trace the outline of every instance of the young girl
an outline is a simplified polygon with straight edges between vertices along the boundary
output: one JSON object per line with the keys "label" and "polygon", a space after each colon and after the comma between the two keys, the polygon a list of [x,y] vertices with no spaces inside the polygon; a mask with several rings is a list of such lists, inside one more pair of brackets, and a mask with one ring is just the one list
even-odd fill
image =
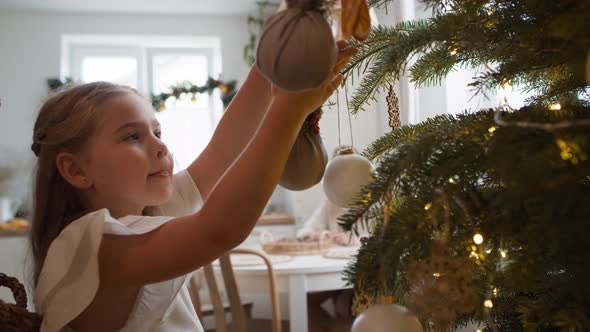
{"label": "young girl", "polygon": [[355,51],[339,42],[341,51],[332,76],[321,87],[308,91],[295,93],[283,91],[269,84],[254,67],[220,122],[207,148],[188,168],[173,175],[173,163],[165,144],[160,139],[160,127],[148,102],[132,89],[102,82],[81,85],[55,95],[43,105],[35,125],[32,149],[39,159],[35,183],[33,225],[31,239],[34,262],[35,306],[43,316],[42,331],[202,331],[188,292],[186,281],[191,272],[209,263],[243,241],[255,225],[277,183],[305,117],[324,103],[343,79],[339,72]]}

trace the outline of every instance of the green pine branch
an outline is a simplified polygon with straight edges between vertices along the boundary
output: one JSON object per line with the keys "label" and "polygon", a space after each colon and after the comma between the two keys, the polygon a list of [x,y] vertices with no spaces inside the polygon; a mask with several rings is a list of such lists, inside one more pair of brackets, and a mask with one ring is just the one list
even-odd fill
{"label": "green pine branch", "polygon": [[[471,85],[479,92],[496,88],[506,83],[523,86],[523,90],[535,91],[538,102],[556,100],[569,93],[582,92],[585,88],[584,68],[590,40],[590,19],[590,3],[579,0],[550,2],[511,0],[507,1],[427,1],[428,5],[447,8],[439,14],[430,19],[398,23],[395,27],[378,27],[373,30],[367,41],[359,45],[359,51],[345,71],[352,76],[363,74],[362,81],[351,102],[353,112],[364,109],[380,89],[396,81],[408,68],[412,81],[419,86],[438,84],[453,70],[458,67],[487,68]],[[379,5],[383,2],[375,1],[373,5]]]}
{"label": "green pine branch", "polygon": [[[372,30],[367,41],[361,44],[352,44],[357,46],[358,52],[343,71],[344,75],[348,73],[353,80],[355,73],[352,69],[356,69],[356,74],[363,76],[360,86],[351,99],[350,106],[353,114],[365,107],[366,103],[371,100],[380,87],[384,88],[398,80],[405,69],[407,64],[406,59],[419,52],[428,48],[432,42],[432,35],[427,21],[414,21],[412,22],[403,22],[392,28],[379,26]],[[410,36],[407,32],[414,33]]]}
{"label": "green pine branch", "polygon": [[363,156],[371,161],[381,163],[392,152],[400,146],[404,144],[411,144],[412,141],[418,137],[428,132],[438,132],[452,124],[456,120],[451,115],[441,115],[436,117],[428,119],[422,122],[412,126],[402,126],[391,131],[370,144],[362,153]]}

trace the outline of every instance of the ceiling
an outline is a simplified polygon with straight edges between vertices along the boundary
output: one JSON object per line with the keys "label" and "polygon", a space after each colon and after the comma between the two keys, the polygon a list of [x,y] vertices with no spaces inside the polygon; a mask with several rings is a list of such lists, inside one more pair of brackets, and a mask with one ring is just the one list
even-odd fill
{"label": "ceiling", "polygon": [[0,0],[0,11],[5,10],[63,11],[72,12],[95,13],[128,14],[191,14],[214,15],[243,15],[254,12],[256,8],[256,0],[102,0],[98,1],[86,0]]}

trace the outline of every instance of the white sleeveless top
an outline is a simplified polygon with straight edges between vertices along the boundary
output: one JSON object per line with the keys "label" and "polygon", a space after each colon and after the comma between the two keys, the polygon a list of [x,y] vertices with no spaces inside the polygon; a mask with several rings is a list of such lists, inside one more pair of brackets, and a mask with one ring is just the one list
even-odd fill
{"label": "white sleeveless top", "polygon": [[[76,220],[66,227],[52,243],[48,251],[35,291],[34,300],[37,311],[44,316],[40,332],[73,331],[67,325],[88,307],[96,294],[99,284],[98,252],[103,234],[134,235],[150,232],[177,216],[187,215],[195,212],[204,204],[197,188],[189,173],[185,170],[173,175],[173,195],[169,202],[156,208],[158,216],[128,216],[118,219],[112,218],[107,209],[102,209],[88,214]],[[133,310],[121,332],[148,331],[204,331],[193,306],[188,287],[189,274],[166,281],[143,286],[139,291]]]}

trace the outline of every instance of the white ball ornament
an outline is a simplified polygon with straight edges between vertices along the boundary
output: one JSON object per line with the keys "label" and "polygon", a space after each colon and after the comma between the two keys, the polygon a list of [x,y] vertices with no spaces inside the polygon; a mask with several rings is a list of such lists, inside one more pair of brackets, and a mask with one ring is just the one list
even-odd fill
{"label": "white ball ornament", "polygon": [[356,318],[352,327],[351,332],[423,332],[423,329],[419,319],[404,307],[396,304],[377,304],[370,307]]}
{"label": "white ball ornament", "polygon": [[367,159],[353,152],[351,148],[338,150],[338,155],[333,158],[328,164],[325,171],[323,181],[323,188],[327,199],[334,204],[343,208],[347,208],[353,203],[355,198],[359,193],[362,187],[369,184],[375,171],[374,165]]}

